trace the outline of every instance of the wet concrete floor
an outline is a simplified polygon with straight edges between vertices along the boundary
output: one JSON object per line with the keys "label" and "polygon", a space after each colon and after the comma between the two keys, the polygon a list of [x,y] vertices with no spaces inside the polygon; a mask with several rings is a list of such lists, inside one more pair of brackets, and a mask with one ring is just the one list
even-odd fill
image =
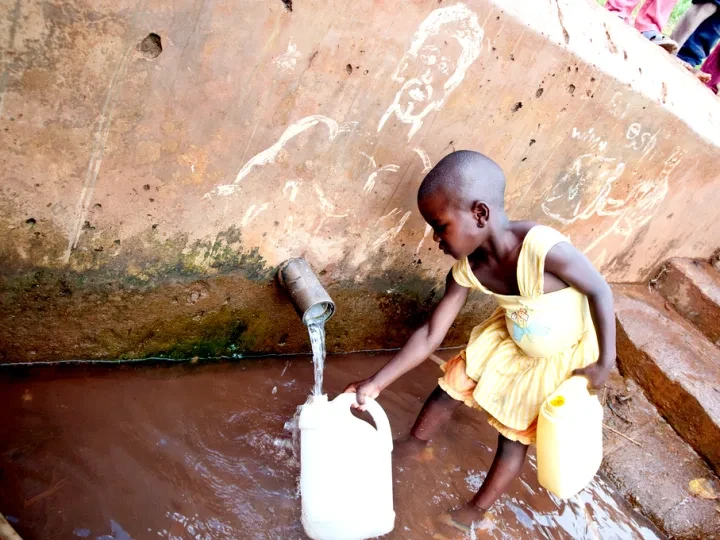
{"label": "wet concrete floor", "polygon": [[[32,366],[0,368],[0,394],[4,405],[0,436],[0,509],[24,539],[106,539],[304,539],[299,519],[298,463],[292,451],[291,435],[283,427],[307,397],[314,379],[309,356],[212,363]],[[485,422],[484,414],[462,408],[435,443],[429,460],[395,464],[397,526],[389,539],[433,538],[433,517],[473,496],[491,462],[497,435]],[[659,533],[625,503],[601,477],[577,497],[565,503],[550,496],[538,485],[533,455],[519,478],[491,511],[491,525],[477,537],[500,538],[659,538]],[[380,398],[396,435],[405,435],[439,374],[438,367],[428,362],[384,392]],[[389,359],[389,355],[360,354],[328,358],[324,388],[332,397],[350,381],[367,376]]]}

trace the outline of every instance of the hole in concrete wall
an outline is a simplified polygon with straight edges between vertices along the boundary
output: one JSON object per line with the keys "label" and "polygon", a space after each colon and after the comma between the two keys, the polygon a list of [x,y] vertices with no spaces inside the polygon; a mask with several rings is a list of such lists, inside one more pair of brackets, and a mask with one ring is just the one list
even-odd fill
{"label": "hole in concrete wall", "polygon": [[544,89],[541,87],[539,88],[538,88],[535,95],[536,95],[536,98],[540,98],[543,94],[544,93]]}
{"label": "hole in concrete wall", "polygon": [[28,218],[25,223],[29,226],[31,227],[35,225],[36,224],[36,220],[33,218]]}
{"label": "hole in concrete wall", "polygon": [[292,12],[293,11],[293,7],[292,0],[282,0],[283,5],[284,3],[285,8],[288,12]]}
{"label": "hole in concrete wall", "polygon": [[138,46],[138,49],[146,60],[151,60],[157,58],[161,54],[162,50],[161,38],[158,34],[150,33],[144,38]]}
{"label": "hole in concrete wall", "polygon": [[149,184],[145,184],[143,187],[143,188],[145,191],[149,191],[150,190],[150,186]]}
{"label": "hole in concrete wall", "polygon": [[88,221],[85,221],[82,227],[82,230],[95,230],[95,227],[91,225],[92,224]]}
{"label": "hole in concrete wall", "polygon": [[348,63],[346,66],[346,71],[348,74],[352,74],[353,69],[351,65],[351,64]]}
{"label": "hole in concrete wall", "polygon": [[513,113],[517,112],[518,110],[522,108],[523,105],[522,102],[518,102],[514,105],[513,105],[512,109],[511,109]]}
{"label": "hole in concrete wall", "polygon": [[572,95],[576,89],[575,85],[574,84],[570,84],[568,87],[568,92]]}
{"label": "hole in concrete wall", "polygon": [[113,241],[114,245],[119,246],[121,245],[121,240],[117,239]]}
{"label": "hole in concrete wall", "polygon": [[95,205],[94,203],[93,209],[97,211],[102,209],[102,205],[98,203],[96,203]]}

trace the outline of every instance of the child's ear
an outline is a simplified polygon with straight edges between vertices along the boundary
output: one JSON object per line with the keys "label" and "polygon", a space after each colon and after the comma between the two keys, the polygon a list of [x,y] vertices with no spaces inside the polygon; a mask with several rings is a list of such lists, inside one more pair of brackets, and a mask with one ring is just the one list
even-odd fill
{"label": "child's ear", "polygon": [[476,201],[473,203],[472,210],[473,216],[479,228],[485,227],[490,217],[490,210],[487,204],[481,201]]}

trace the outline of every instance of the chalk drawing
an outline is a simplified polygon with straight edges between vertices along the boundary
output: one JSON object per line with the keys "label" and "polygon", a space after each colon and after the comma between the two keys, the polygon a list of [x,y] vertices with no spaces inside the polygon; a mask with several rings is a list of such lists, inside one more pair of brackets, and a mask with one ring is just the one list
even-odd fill
{"label": "chalk drawing", "polygon": [[641,124],[637,123],[633,123],[628,128],[626,134],[626,138],[629,142],[624,147],[639,151],[643,154],[640,159],[644,158],[655,148],[660,130],[653,134],[649,132],[643,132]]}
{"label": "chalk drawing", "polygon": [[622,96],[624,95],[620,92],[615,92],[613,96],[610,101],[610,113],[615,117],[619,119],[624,119],[627,115],[630,110],[630,103],[623,103]]}
{"label": "chalk drawing", "polygon": [[301,185],[303,180],[288,180],[285,185],[283,189],[283,194],[288,197],[291,202],[295,201]]}
{"label": "chalk drawing", "polygon": [[375,180],[379,173],[388,171],[391,172],[396,172],[399,170],[399,166],[394,164],[390,164],[382,167],[371,173],[368,178],[363,189],[364,193],[367,194],[371,192],[375,185]]}
{"label": "chalk drawing", "polygon": [[115,105],[121,84],[127,71],[128,60],[134,47],[128,47],[118,63],[109,83],[101,113],[98,120],[96,129],[93,135],[93,147],[88,164],[82,189],[75,208],[75,220],[68,240],[68,244],[63,257],[64,262],[69,262],[72,251],[77,247],[91,202],[101,166],[106,144],[110,129]]}
{"label": "chalk drawing", "polygon": [[275,61],[276,66],[280,71],[287,72],[291,72],[295,69],[298,58],[302,55],[297,50],[297,46],[290,41],[286,52],[279,56]]}
{"label": "chalk drawing", "polygon": [[[664,161],[663,167],[657,178],[643,180],[634,185],[625,199],[615,204],[620,210],[614,213],[619,216],[610,227],[600,235],[589,245],[584,249],[584,253],[589,253],[599,245],[609,236],[617,234],[623,237],[621,248],[629,237],[638,229],[646,225],[654,216],[669,191],[669,177],[682,160],[686,152],[679,147],[675,147],[668,158]],[[593,263],[601,265],[607,250],[603,250]]]}
{"label": "chalk drawing", "polygon": [[250,205],[241,221],[241,226],[244,227],[250,224],[257,216],[268,208],[269,203],[265,203],[259,206],[255,204]]}
{"label": "chalk drawing", "polygon": [[312,115],[303,118],[289,126],[283,133],[276,143],[256,155],[245,164],[238,173],[235,179],[231,184],[221,185],[204,195],[204,199],[210,199],[213,195],[226,196],[232,195],[238,191],[240,182],[251,172],[254,167],[266,165],[275,161],[278,154],[287,142],[307,130],[321,123],[325,125],[328,129],[328,139],[333,140],[337,135],[339,128],[337,122],[332,119],[322,115]]}
{"label": "chalk drawing", "polygon": [[[411,215],[411,211],[407,211],[400,219],[397,224],[384,232],[371,244],[370,251],[374,251],[390,240],[397,236]],[[400,212],[399,208],[394,208],[392,211],[378,220],[378,224],[383,221],[396,218]]]}
{"label": "chalk drawing", "polygon": [[339,133],[350,132],[354,131],[359,123],[359,121],[347,121],[340,124],[339,127],[338,131]]}
{"label": "chalk drawing", "polygon": [[621,176],[625,169],[624,163],[619,163],[613,158],[608,158],[594,154],[584,154],[576,159],[570,169],[553,188],[551,193],[542,204],[542,209],[544,213],[553,219],[567,225],[579,220],[585,220],[594,215],[611,215],[620,202],[608,197],[615,181]]}
{"label": "chalk drawing", "polygon": [[427,153],[422,149],[417,147],[412,149],[415,153],[419,156],[423,163],[423,167],[424,167],[422,172],[425,173],[429,172],[432,168],[432,164],[430,159]]}
{"label": "chalk drawing", "polygon": [[360,152],[361,155],[368,159],[373,167],[374,168],[376,169],[377,167],[376,161],[375,161],[374,157],[371,156],[363,152]]}
{"label": "chalk drawing", "polygon": [[[459,3],[452,6],[436,9],[421,23],[414,35],[409,50],[404,54],[392,76],[392,80],[402,84],[393,101],[381,118],[377,129],[379,133],[390,116],[394,114],[399,121],[411,125],[408,137],[408,142],[421,127],[426,116],[431,112],[442,108],[450,95],[465,78],[467,70],[480,54],[484,33],[475,14],[465,4]],[[444,42],[447,38],[454,38],[460,46],[461,51],[458,57],[442,56],[439,47],[432,42],[432,38],[441,36]],[[411,77],[404,75],[408,69],[423,70],[421,77]]]}
{"label": "chalk drawing", "polygon": [[588,143],[591,148],[601,152],[605,151],[608,146],[608,142],[594,133],[594,128],[589,128],[586,132],[579,131],[577,127],[573,127],[572,134],[572,138]]}
{"label": "chalk drawing", "polygon": [[319,186],[316,184],[313,186],[321,205],[321,208],[327,217],[340,218],[348,217],[348,213],[340,214],[335,214],[335,204],[327,197]]}
{"label": "chalk drawing", "polygon": [[422,247],[425,241],[431,234],[433,230],[431,226],[428,224],[426,224],[424,233],[414,253],[415,257],[419,254]]}

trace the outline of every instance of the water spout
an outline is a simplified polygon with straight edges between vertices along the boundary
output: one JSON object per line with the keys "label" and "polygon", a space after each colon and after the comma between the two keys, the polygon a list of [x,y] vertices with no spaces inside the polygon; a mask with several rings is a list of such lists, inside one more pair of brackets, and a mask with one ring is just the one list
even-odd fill
{"label": "water spout", "polygon": [[322,286],[305,259],[295,258],[287,261],[280,266],[278,273],[278,280],[280,284],[287,292],[297,312],[308,329],[313,355],[315,382],[313,392],[315,396],[322,396],[322,387],[325,356],[325,323],[333,314],[335,310],[335,304]]}
{"label": "water spout", "polygon": [[301,258],[295,258],[285,261],[278,269],[278,282],[287,292],[297,312],[306,326],[315,323],[325,322],[334,314],[335,304],[323,287],[305,259]]}

